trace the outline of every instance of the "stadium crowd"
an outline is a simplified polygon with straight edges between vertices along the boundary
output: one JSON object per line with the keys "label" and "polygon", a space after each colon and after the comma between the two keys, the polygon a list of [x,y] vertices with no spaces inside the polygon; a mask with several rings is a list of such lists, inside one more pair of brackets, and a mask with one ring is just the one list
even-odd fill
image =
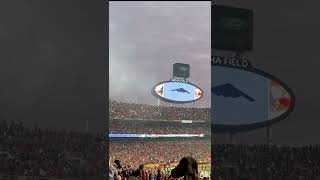
{"label": "stadium crowd", "polygon": [[[181,139],[179,138],[175,139],[171,138],[169,139],[147,139],[125,140],[115,140],[109,142],[109,154],[112,163],[116,160],[121,160],[125,169],[130,173],[131,173],[142,164],[162,164],[179,163],[180,159],[186,156],[191,156],[200,162],[205,160],[209,165],[211,161],[211,152],[210,139],[191,139],[185,138]],[[158,172],[157,168],[145,168],[147,173],[155,177]],[[164,178],[169,176],[164,174],[169,172],[165,172],[160,177]]]}
{"label": "stadium crowd", "polygon": [[137,134],[187,134],[185,133],[192,134],[210,134],[211,126],[206,123],[201,123],[183,124],[180,122],[171,122],[149,121],[136,121],[126,120],[128,121],[122,120],[110,120],[109,123],[109,133],[116,134],[120,133]]}
{"label": "stadium crowd", "polygon": [[[281,179],[282,180],[290,180],[294,179],[301,180],[315,180],[320,179],[320,145],[297,147],[287,147],[263,145],[222,145],[218,144],[214,146],[214,165],[213,174],[215,179],[222,180],[254,179],[265,180]],[[133,140],[111,141],[109,146],[111,161],[119,159],[125,164],[124,169],[127,169],[129,174],[141,164],[156,163],[154,164],[175,162],[176,163],[182,157],[191,155],[199,161],[204,160],[211,161],[210,140],[201,139],[195,140],[180,140]],[[158,171],[150,168],[145,171],[156,179]],[[168,177],[168,174],[162,174],[161,177]]]}
{"label": "stadium crowd", "polygon": [[140,119],[157,120],[161,119],[170,120],[197,120],[210,121],[210,108],[193,108],[175,107],[157,106],[141,104],[127,103],[113,101],[109,101],[109,116],[115,119]]}
{"label": "stadium crowd", "polygon": [[1,121],[0,124],[0,173],[13,175],[34,176],[59,177],[92,177],[105,175],[105,160],[101,157],[105,157],[106,146],[105,139],[105,135],[99,134],[93,134],[68,131],[60,131],[41,129],[35,126],[34,128],[26,128],[22,123]]}
{"label": "stadium crowd", "polygon": [[216,178],[220,180],[247,179],[271,180],[275,179],[288,180],[313,180],[320,179],[320,145],[299,147],[283,147],[264,145],[215,145],[214,150],[214,161],[215,167],[213,173]]}
{"label": "stadium crowd", "polygon": [[109,155],[113,161],[117,159],[123,158],[122,161],[125,164],[131,167],[137,167],[141,164],[152,163],[170,163],[179,162],[180,159],[185,156],[191,156],[198,160],[206,161],[211,160],[211,151],[210,140],[206,139],[193,139],[191,140],[187,138],[178,138],[174,139],[166,140],[143,139],[133,140],[111,141],[109,143]]}

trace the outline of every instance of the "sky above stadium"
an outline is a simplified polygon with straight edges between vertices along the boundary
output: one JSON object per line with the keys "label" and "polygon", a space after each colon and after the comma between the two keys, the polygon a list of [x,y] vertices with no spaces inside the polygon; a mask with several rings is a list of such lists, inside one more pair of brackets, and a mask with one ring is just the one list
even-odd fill
{"label": "sky above stadium", "polygon": [[177,62],[190,64],[191,68],[189,81],[197,85],[203,89],[204,97],[196,103],[200,106],[205,107],[211,107],[210,77],[211,71],[210,57],[211,51],[211,23],[211,7],[210,2],[141,2],[118,2],[114,1],[109,3],[109,95],[109,99],[125,102],[135,102],[147,104],[156,104],[158,100],[150,94],[152,87],[162,81],[169,80],[172,75],[172,64]]}

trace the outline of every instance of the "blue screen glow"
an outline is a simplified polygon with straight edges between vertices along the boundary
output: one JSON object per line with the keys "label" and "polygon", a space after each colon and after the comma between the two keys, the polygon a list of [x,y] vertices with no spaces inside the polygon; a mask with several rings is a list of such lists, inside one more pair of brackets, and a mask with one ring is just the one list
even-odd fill
{"label": "blue screen glow", "polygon": [[190,101],[195,99],[195,88],[193,85],[185,83],[175,82],[166,82],[168,83],[164,83],[164,98],[169,99],[175,101]]}

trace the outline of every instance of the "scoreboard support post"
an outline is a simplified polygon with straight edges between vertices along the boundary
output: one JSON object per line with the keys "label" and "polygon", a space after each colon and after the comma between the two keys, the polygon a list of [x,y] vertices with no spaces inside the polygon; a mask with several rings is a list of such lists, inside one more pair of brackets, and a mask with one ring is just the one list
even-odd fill
{"label": "scoreboard support post", "polygon": [[234,132],[230,132],[229,134],[229,138],[230,144],[236,145],[234,144],[236,144],[235,137],[236,134]]}
{"label": "scoreboard support post", "polygon": [[268,126],[266,127],[267,133],[267,142],[270,146],[271,145],[273,144],[272,139],[272,126]]}

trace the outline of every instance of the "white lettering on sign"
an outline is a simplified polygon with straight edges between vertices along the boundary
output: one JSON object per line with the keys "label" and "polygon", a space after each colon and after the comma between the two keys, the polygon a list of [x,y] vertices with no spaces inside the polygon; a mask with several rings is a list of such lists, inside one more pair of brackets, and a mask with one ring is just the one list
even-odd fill
{"label": "white lettering on sign", "polygon": [[189,81],[185,79],[180,79],[172,78],[171,81],[176,82],[189,83]]}
{"label": "white lettering on sign", "polygon": [[223,65],[227,65],[231,66],[238,67],[246,68],[250,66],[250,64],[247,60],[243,59],[239,59],[231,57],[227,57],[213,56],[212,59],[212,63],[214,64]]}

